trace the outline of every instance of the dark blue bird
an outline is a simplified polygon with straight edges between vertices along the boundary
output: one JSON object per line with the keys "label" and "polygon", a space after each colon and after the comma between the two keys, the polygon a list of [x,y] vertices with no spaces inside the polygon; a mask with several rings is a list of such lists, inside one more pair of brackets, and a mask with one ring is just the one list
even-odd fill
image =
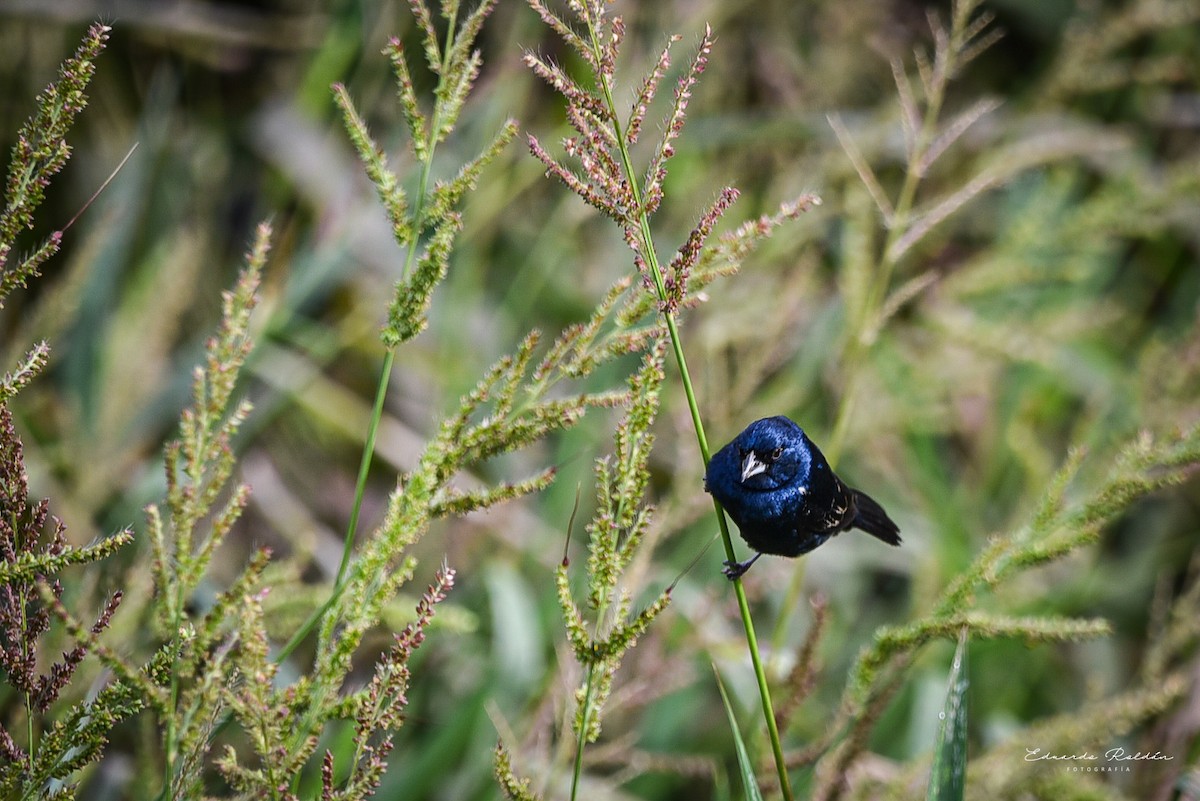
{"label": "dark blue bird", "polygon": [[863,492],[849,487],[834,474],[823,454],[796,423],[784,416],[756,420],[710,459],[705,478],[706,489],[721,504],[740,529],[741,537],[758,553],[744,562],[726,561],[724,573],[732,580],[742,575],[764,553],[794,558],[809,552],[842,531],[856,527],[893,546],[900,546],[899,528],[878,503]]}

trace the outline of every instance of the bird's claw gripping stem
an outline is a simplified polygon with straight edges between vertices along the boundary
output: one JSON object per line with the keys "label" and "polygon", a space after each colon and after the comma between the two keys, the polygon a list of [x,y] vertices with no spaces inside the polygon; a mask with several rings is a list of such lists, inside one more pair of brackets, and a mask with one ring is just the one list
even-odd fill
{"label": "bird's claw gripping stem", "polygon": [[737,580],[745,573],[762,554],[757,552],[753,557],[742,562],[727,560],[724,563],[723,574],[731,581]]}

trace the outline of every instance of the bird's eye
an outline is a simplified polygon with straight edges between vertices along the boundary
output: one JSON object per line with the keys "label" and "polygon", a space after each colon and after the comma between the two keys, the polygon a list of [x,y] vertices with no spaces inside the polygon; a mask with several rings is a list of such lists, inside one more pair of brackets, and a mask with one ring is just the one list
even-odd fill
{"label": "bird's eye", "polygon": [[777,447],[771,454],[772,461],[778,460],[783,454],[783,447]]}

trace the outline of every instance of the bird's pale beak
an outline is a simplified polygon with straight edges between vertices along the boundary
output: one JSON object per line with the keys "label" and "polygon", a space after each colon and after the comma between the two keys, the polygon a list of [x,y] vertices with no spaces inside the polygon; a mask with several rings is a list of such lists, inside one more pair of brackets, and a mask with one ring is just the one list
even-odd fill
{"label": "bird's pale beak", "polygon": [[741,482],[743,483],[754,476],[764,472],[767,468],[767,464],[758,459],[754,451],[750,451],[745,457],[742,463]]}

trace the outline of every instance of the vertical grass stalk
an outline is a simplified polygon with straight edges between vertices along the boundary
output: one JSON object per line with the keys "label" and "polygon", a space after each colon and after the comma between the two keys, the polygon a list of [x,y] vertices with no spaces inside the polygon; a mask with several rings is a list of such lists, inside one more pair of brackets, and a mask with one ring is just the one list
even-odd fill
{"label": "vertical grass stalk", "polygon": [[589,664],[586,677],[582,712],[578,735],[577,746],[573,764],[573,770],[570,797],[570,801],[576,801],[578,788],[582,772],[582,762],[584,749],[587,739],[587,733],[590,721],[595,664]]}
{"label": "vertical grass stalk", "polygon": [[[703,463],[707,467],[711,454],[675,317],[667,306],[667,293],[662,268],[659,262],[637,172],[634,167],[608,78],[601,69],[598,74],[600,88],[610,113],[622,166],[634,202],[643,255],[652,277],[657,296],[663,307],[662,314],[682,383]],[[762,710],[767,727],[781,789],[785,801],[792,801],[792,793],[770,693],[745,592],[741,579],[733,579],[734,590],[759,691]],[[728,523],[721,505],[714,498],[713,505],[727,559],[736,560]],[[598,40],[595,25],[588,24],[590,42],[598,64],[603,60],[603,48]]]}
{"label": "vertical grass stalk", "polygon": [[[373,458],[378,430],[381,423],[385,401],[395,360],[396,346],[389,346],[386,350],[366,435],[355,487],[352,509],[344,539],[342,555],[330,594],[326,601],[310,615],[275,656],[276,664],[282,663],[316,627],[324,616],[338,601],[345,588],[345,576],[351,560],[367,481]],[[423,218],[432,168],[438,142],[437,136],[430,136],[424,158],[421,162],[419,185],[410,219],[418,222]],[[448,22],[439,85],[448,73],[457,21],[457,7]],[[420,243],[415,235],[408,243],[400,281],[407,279],[416,261]],[[430,131],[437,132],[442,124],[442,108],[439,102],[435,107]]]}

